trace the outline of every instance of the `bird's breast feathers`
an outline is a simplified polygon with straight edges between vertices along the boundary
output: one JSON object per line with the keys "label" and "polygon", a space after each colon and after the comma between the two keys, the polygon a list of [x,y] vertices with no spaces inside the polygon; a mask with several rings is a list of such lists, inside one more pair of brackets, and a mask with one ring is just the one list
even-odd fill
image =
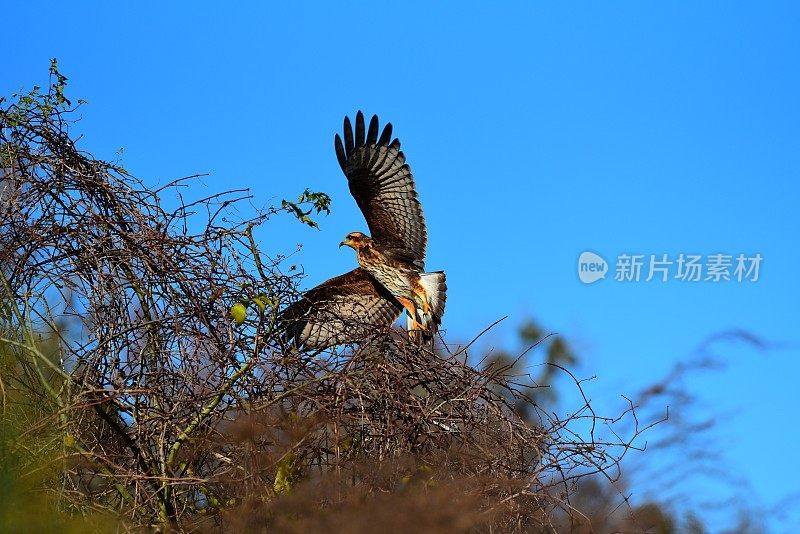
{"label": "bird's breast feathers", "polygon": [[410,271],[406,268],[385,263],[380,263],[369,266],[362,265],[376,280],[394,296],[409,296],[413,294],[414,281],[419,278],[416,273]]}

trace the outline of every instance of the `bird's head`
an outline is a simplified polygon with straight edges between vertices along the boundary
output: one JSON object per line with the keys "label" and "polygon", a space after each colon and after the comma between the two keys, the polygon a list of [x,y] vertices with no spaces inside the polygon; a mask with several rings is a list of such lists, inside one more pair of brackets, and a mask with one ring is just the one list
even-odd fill
{"label": "bird's head", "polygon": [[360,232],[350,232],[340,244],[339,246],[348,246],[352,248],[357,251],[362,248],[363,248],[371,243],[370,237]]}

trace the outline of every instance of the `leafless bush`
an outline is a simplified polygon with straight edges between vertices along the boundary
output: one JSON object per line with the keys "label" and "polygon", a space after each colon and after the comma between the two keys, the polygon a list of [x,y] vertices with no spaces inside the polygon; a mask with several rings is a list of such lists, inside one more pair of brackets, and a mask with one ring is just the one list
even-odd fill
{"label": "leafless bush", "polygon": [[[283,343],[279,312],[297,297],[298,275],[282,271],[282,262],[261,252],[252,231],[283,210],[307,222],[311,209],[326,209],[324,195],[306,192],[298,202],[258,211],[244,205],[254,216],[233,222],[233,209],[249,196],[243,191],[231,191],[192,202],[183,201],[180,192],[192,182],[186,178],[152,191],[118,166],[99,161],[78,149],[68,130],[73,109],[63,96],[63,81],[58,72],[47,96],[34,93],[0,109],[0,153],[4,173],[0,217],[0,263],[3,275],[3,340],[12,360],[2,374],[4,417],[25,420],[25,448],[37,448],[30,461],[48,457],[54,474],[47,484],[64,508],[81,513],[99,509],[119,516],[125,529],[157,524],[167,528],[300,531],[309,528],[364,530],[375,520],[410,525],[401,512],[425,512],[430,529],[543,530],[576,513],[569,500],[578,479],[599,473],[614,480],[618,462],[642,429],[637,426],[625,439],[605,431],[616,421],[596,416],[588,403],[562,419],[536,405],[506,365],[479,370],[466,364],[466,348],[451,353],[443,342],[436,352],[409,342],[403,332],[374,329],[356,346],[312,354]],[[51,357],[39,348],[38,338],[45,332],[55,332],[57,349]],[[245,319],[230,316],[236,304],[248,307]],[[175,209],[164,208],[164,197],[181,199]]]}

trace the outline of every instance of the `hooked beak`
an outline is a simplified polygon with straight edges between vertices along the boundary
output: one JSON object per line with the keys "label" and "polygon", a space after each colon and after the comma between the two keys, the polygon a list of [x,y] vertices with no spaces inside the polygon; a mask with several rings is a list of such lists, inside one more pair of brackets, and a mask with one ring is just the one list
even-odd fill
{"label": "hooked beak", "polygon": [[339,248],[346,245],[349,246],[349,244],[348,240],[344,240],[339,244]]}

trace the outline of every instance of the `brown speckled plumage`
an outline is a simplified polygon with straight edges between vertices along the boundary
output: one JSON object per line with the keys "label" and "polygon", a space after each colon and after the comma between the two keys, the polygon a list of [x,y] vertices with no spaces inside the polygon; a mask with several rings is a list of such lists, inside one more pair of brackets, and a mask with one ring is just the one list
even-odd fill
{"label": "brown speckled plumage", "polygon": [[354,133],[349,117],[344,119],[344,140],[337,134],[335,138],[335,148],[338,161],[348,180],[349,188],[367,222],[372,237],[359,232],[351,232],[342,243],[355,249],[360,267],[344,275],[331,279],[307,292],[302,299],[285,310],[282,316],[289,338],[303,346],[319,348],[355,341],[363,334],[365,325],[391,325],[399,316],[404,306],[412,318],[414,327],[424,329],[431,335],[440,323],[444,311],[446,286],[444,272],[423,273],[427,242],[427,229],[412,174],[397,139],[391,140],[392,126],[388,122],[379,137],[378,117],[374,115],[366,129],[363,114],[359,111],[356,116]]}

